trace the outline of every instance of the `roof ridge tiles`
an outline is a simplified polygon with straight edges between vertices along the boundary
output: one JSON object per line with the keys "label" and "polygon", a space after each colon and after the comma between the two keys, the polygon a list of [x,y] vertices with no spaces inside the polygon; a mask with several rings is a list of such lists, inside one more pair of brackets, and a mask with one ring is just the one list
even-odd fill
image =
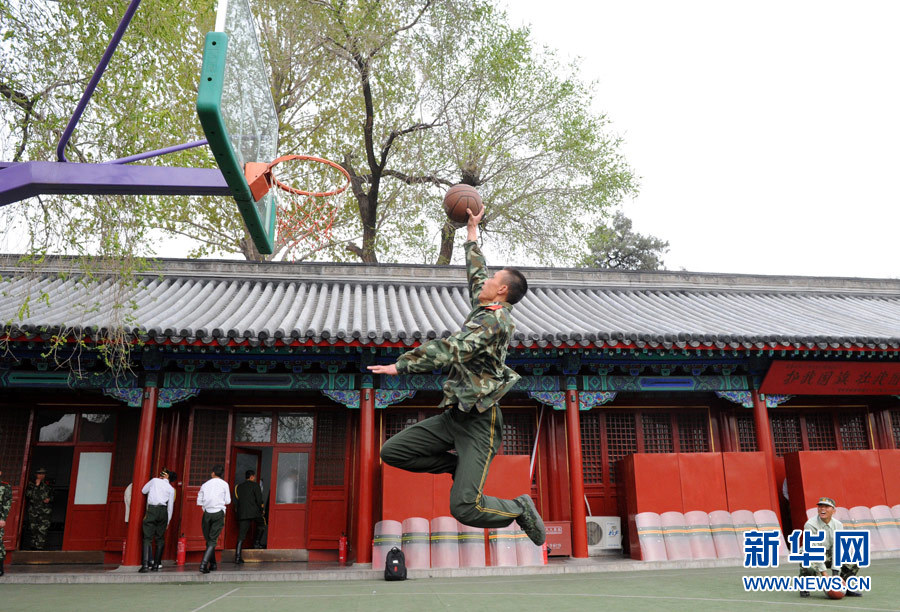
{"label": "roof ridge tiles", "polygon": [[[570,268],[524,267],[520,270],[528,277],[530,285],[548,288],[595,288],[607,290],[702,291],[802,293],[900,295],[900,279],[765,275],[675,271],[646,271]],[[201,280],[251,280],[261,282],[347,282],[363,284],[420,284],[424,283],[465,284],[465,271],[463,266],[442,266],[422,264],[372,264],[341,262],[295,263],[192,259],[159,259],[158,269],[138,274],[144,277],[168,276]],[[79,258],[64,256],[48,256],[43,266],[34,269],[42,273],[78,273],[72,268]],[[0,275],[21,271],[20,255],[0,254]]]}

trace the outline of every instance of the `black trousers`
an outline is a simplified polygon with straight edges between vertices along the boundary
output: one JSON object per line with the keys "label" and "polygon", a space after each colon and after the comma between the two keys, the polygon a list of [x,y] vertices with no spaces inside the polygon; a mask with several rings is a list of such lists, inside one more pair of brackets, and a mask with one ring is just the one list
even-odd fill
{"label": "black trousers", "polygon": [[238,542],[243,542],[252,524],[256,524],[256,532],[255,541],[260,542],[267,528],[266,522],[264,517],[260,516],[258,517],[238,520],[238,526],[239,530],[238,535]]}

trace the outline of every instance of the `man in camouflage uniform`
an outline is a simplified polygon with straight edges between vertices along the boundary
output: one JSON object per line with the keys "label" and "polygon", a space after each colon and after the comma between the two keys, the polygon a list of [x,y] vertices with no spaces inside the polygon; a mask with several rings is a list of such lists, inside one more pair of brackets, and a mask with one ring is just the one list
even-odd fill
{"label": "man in camouflage uniform", "polygon": [[[845,583],[848,577],[858,575],[859,567],[855,564],[842,564],[839,570],[833,567],[835,535],[835,531],[844,530],[843,523],[834,517],[836,509],[835,501],[828,497],[823,497],[818,500],[817,507],[817,515],[806,522],[804,526],[804,531],[809,531],[811,535],[816,535],[822,530],[825,534],[824,542],[815,546],[824,546],[826,557],[825,562],[813,561],[807,569],[800,565],[800,576],[828,576],[830,571],[832,575],[839,575]],[[861,593],[848,590],[845,595],[853,597],[861,597]],[[800,591],[800,597],[810,597],[809,591]]]}
{"label": "man in camouflage uniform", "polygon": [[468,240],[464,243],[471,308],[461,331],[446,338],[434,339],[402,355],[394,365],[368,366],[373,373],[390,375],[424,373],[448,367],[449,373],[443,388],[444,396],[438,407],[446,407],[445,412],[415,424],[389,439],[382,448],[381,457],[386,464],[413,472],[451,473],[454,480],[450,497],[450,513],[464,524],[482,528],[499,528],[516,521],[535,544],[542,545],[545,539],[544,525],[529,495],[525,494],[511,500],[485,496],[483,490],[490,463],[499,449],[502,439],[502,415],[497,402],[520,378],[505,362],[508,346],[513,336],[512,308],[527,292],[527,281],[515,268],[506,268],[489,277],[484,257],[477,244],[477,227],[484,213],[476,216],[469,211]]}
{"label": "man in camouflage uniform", "polygon": [[45,481],[46,473],[45,468],[39,468],[35,473],[35,479],[27,485],[25,499],[27,504],[26,519],[31,538],[32,550],[44,550],[46,545],[46,538],[51,522],[53,491],[51,486]]}
{"label": "man in camouflage uniform", "polygon": [[0,576],[5,575],[4,566],[6,553],[4,541],[6,521],[9,515],[12,501],[12,487],[8,482],[2,481],[2,471],[0,471]]}

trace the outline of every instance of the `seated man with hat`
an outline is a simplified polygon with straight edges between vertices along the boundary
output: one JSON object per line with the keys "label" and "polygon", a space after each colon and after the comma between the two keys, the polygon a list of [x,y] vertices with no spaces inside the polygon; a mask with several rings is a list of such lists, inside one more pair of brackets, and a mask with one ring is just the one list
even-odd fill
{"label": "seated man with hat", "polygon": [[[831,570],[832,575],[839,575],[845,583],[849,576],[856,576],[860,568],[854,564],[844,564],[838,569],[833,568],[835,536],[835,531],[844,530],[842,522],[835,518],[836,505],[834,499],[827,497],[821,497],[817,503],[817,515],[806,522],[803,529],[815,535],[822,531],[826,534],[821,544],[825,548],[826,558],[825,562],[817,561],[811,562],[808,568],[800,567],[800,576],[828,576],[827,570]],[[846,595],[853,597],[861,597],[861,593],[847,590]],[[809,597],[810,593],[806,591],[800,591],[801,597]]]}

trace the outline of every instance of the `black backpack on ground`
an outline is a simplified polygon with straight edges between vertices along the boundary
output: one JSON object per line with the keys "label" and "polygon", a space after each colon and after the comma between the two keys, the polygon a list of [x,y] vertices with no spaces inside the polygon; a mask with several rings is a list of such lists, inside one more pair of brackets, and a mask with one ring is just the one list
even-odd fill
{"label": "black backpack on ground", "polygon": [[404,553],[398,547],[394,547],[386,553],[384,575],[386,581],[398,581],[407,579],[407,570]]}

